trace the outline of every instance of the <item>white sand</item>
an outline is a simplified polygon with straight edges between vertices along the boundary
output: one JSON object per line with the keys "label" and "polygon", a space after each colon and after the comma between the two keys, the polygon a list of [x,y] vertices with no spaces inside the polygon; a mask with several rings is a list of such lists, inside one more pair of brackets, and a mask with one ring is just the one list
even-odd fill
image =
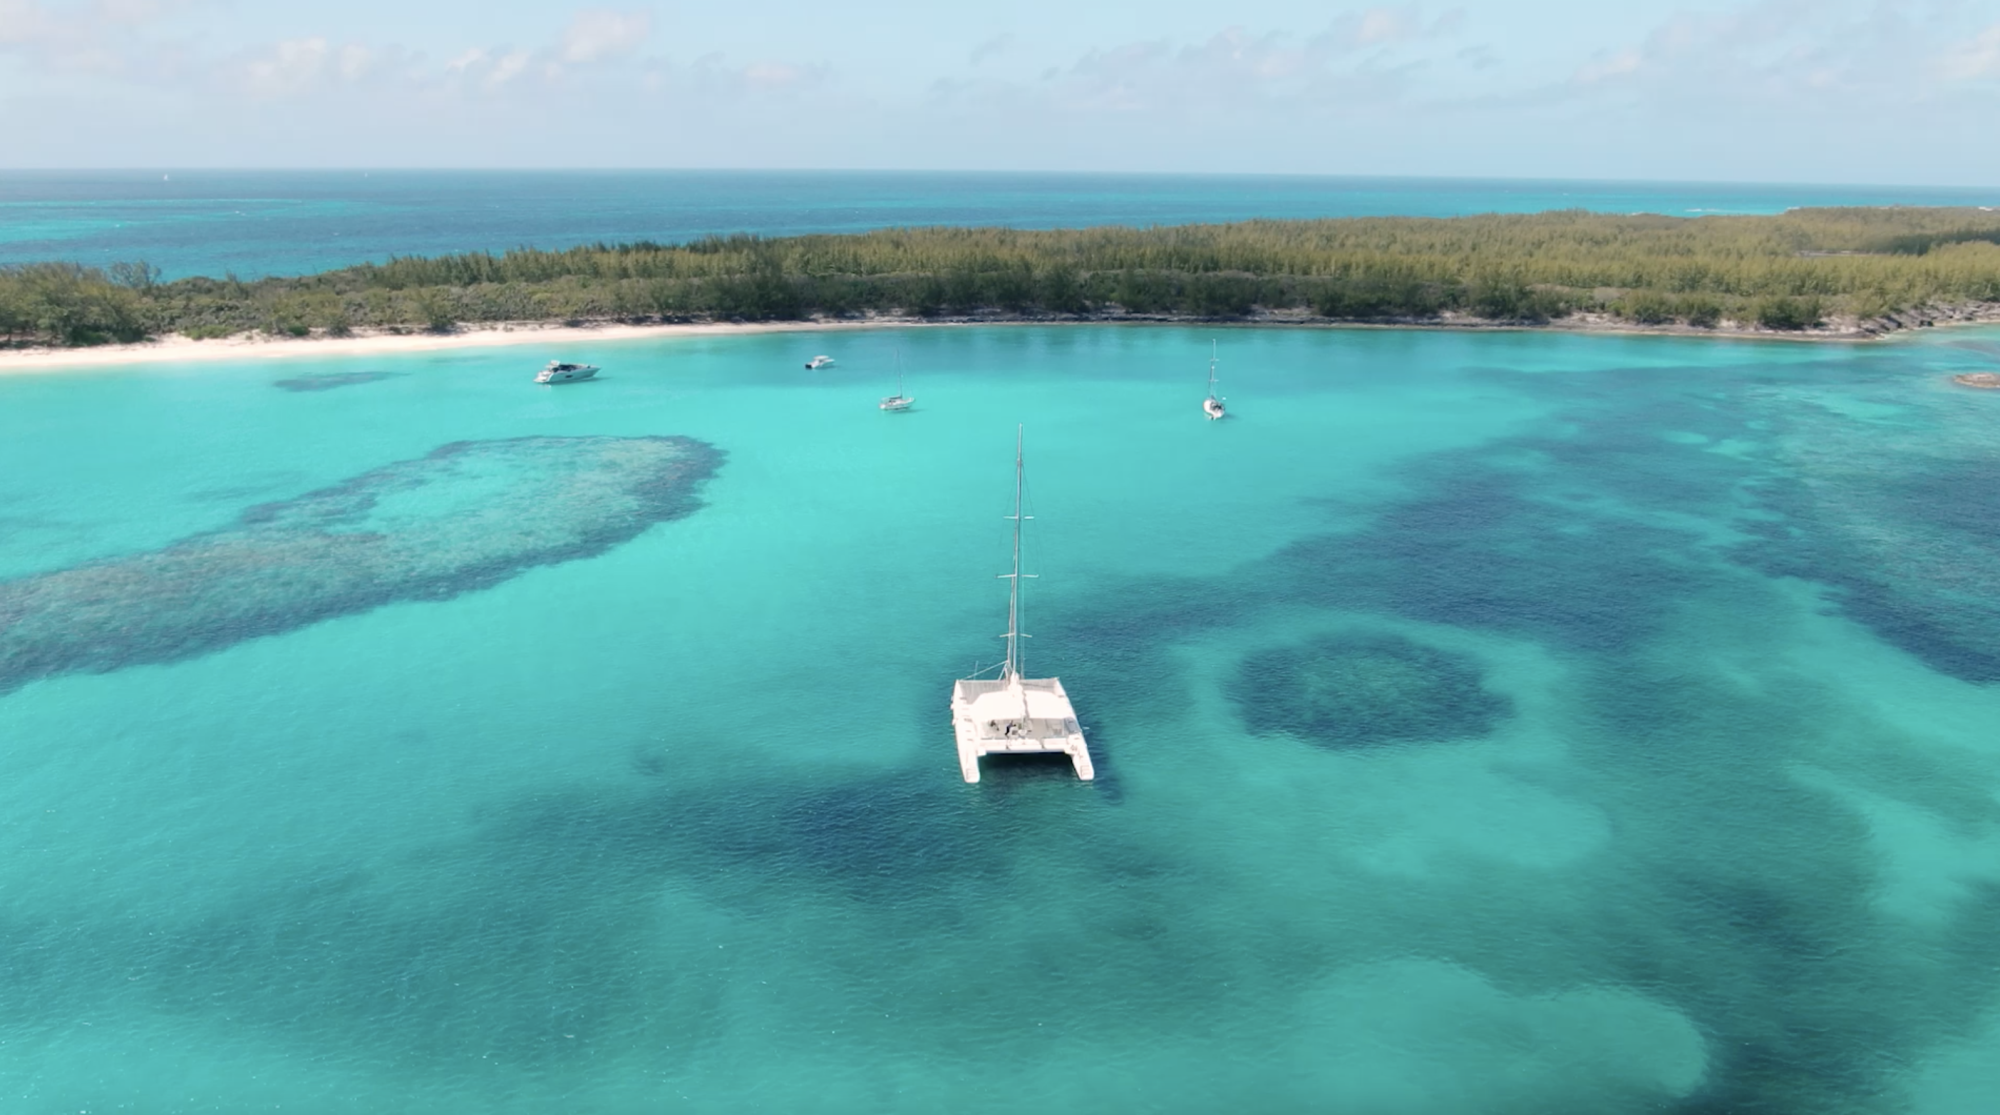
{"label": "white sand", "polygon": [[899,319],[849,322],[715,323],[634,325],[607,323],[572,326],[519,323],[464,327],[449,334],[360,331],[349,337],[278,338],[262,334],[244,334],[223,339],[195,340],[178,335],[147,342],[74,348],[42,348],[0,351],[0,375],[32,371],[216,360],[377,355],[462,348],[536,344],[547,346],[578,342],[658,337],[849,329],[890,324],[916,324]]}

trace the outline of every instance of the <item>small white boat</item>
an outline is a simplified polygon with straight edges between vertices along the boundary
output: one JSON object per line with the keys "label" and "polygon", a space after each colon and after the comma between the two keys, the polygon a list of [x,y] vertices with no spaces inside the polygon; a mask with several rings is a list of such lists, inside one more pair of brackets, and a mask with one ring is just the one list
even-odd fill
{"label": "small white boat", "polygon": [[592,378],[599,370],[598,366],[552,361],[534,377],[537,384],[549,384],[573,382]]}
{"label": "small white boat", "polygon": [[904,392],[903,375],[900,363],[900,355],[898,351],[897,357],[898,389],[896,394],[883,398],[879,405],[880,409],[886,412],[894,412],[907,410],[914,403],[914,397],[909,396]]}
{"label": "small white boat", "polygon": [[817,355],[804,365],[807,370],[818,370],[832,366],[836,363],[830,355]]}
{"label": "small white boat", "polygon": [[998,678],[965,678],[954,682],[951,710],[962,777],[968,783],[980,782],[979,757],[988,754],[1054,753],[1067,755],[1079,780],[1094,780],[1094,766],[1071,700],[1058,678],[1033,679],[1022,676],[1021,588],[1024,575],[1021,571],[1021,526],[1024,520],[1021,433],[1017,427],[1016,492],[1014,511],[1013,573],[1002,577],[1010,580],[1009,629],[1005,636],[1008,654]]}
{"label": "small white boat", "polygon": [[1226,412],[1225,401],[1216,394],[1216,368],[1217,362],[1215,344],[1212,340],[1212,354],[1209,372],[1208,387],[1208,394],[1202,405],[1206,415],[1211,421],[1225,417]]}

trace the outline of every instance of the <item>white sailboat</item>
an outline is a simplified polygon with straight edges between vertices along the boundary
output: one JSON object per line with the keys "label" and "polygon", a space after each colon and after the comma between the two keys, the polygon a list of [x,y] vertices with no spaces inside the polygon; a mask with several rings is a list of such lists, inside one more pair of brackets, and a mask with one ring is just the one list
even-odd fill
{"label": "white sailboat", "polygon": [[1216,394],[1216,369],[1217,361],[1215,343],[1212,339],[1212,356],[1209,370],[1208,393],[1202,405],[1206,416],[1211,420],[1221,419],[1226,415],[1225,401]]}
{"label": "white sailboat", "polygon": [[980,782],[979,758],[985,754],[1067,753],[1080,780],[1094,780],[1094,770],[1080,724],[1068,695],[1058,678],[1031,679],[1024,676],[1020,640],[1027,637],[1021,630],[1021,592],[1024,575],[1021,571],[1021,532],[1024,519],[1022,433],[1017,426],[1016,485],[1014,512],[1013,572],[1002,577],[1010,580],[1009,629],[1005,635],[1008,656],[997,679],[972,678],[956,680],[950,702],[961,772],[966,783]]}
{"label": "white sailboat", "polygon": [[879,404],[880,409],[886,412],[894,412],[907,410],[914,403],[914,398],[906,394],[904,389],[903,372],[898,351],[896,357],[898,389],[896,394],[882,399]]}

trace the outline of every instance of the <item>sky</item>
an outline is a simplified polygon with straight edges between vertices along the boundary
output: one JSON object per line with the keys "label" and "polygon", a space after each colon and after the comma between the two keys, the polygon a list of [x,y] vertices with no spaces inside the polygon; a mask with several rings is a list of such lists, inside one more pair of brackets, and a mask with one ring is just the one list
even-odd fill
{"label": "sky", "polygon": [[996,5],[892,0],[741,0],[601,5],[500,0],[0,0],[0,168],[387,167],[650,167],[1132,171],[2000,185],[2000,0],[1762,0],[1689,4],[1560,0],[1351,5],[1282,0],[1012,0]]}

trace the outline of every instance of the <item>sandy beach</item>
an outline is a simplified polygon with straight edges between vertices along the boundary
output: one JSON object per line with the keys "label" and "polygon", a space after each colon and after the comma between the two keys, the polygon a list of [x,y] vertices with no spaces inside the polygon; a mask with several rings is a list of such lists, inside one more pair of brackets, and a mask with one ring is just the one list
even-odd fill
{"label": "sandy beach", "polygon": [[69,348],[35,348],[0,351],[0,374],[61,369],[227,360],[382,355],[466,348],[540,344],[551,348],[551,359],[562,356],[555,348],[578,342],[675,336],[712,335],[860,328],[880,322],[769,322],[765,323],[684,323],[639,325],[616,323],[569,325],[518,323],[464,327],[450,333],[359,331],[350,336],[275,337],[259,333],[197,341],[178,334],[148,342]]}
{"label": "sandy beach", "polygon": [[1958,307],[1925,322],[1833,320],[1817,329],[1784,331],[1726,321],[1711,329],[1676,324],[1640,325],[1605,314],[1579,314],[1538,323],[1494,321],[1454,312],[1423,320],[1363,322],[1335,321],[1291,311],[1264,312],[1248,318],[1221,320],[1168,315],[1100,314],[1078,317],[1039,317],[997,313],[933,318],[882,315],[851,319],[772,322],[583,323],[573,324],[518,322],[462,325],[450,333],[361,329],[348,336],[283,337],[254,332],[220,339],[195,340],[177,334],[146,342],[70,348],[0,349],[0,374],[224,360],[383,355],[466,348],[541,345],[552,358],[562,358],[561,347],[572,343],[663,337],[968,325],[1050,325],[1073,324],[1194,325],[1222,329],[1276,326],[1363,329],[1411,329],[1541,331],[1811,342],[1859,343],[1913,330],[2000,322],[2000,306]]}

